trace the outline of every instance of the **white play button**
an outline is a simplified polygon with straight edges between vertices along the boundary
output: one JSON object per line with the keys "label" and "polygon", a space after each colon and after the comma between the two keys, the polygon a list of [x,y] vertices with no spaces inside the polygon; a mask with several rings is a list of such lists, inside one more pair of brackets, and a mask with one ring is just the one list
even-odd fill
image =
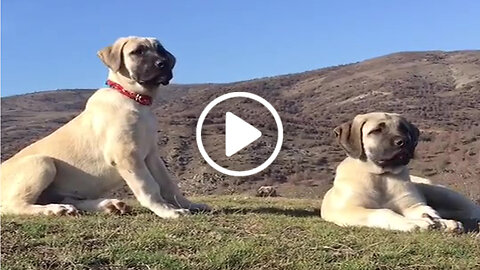
{"label": "white play button", "polygon": [[[232,176],[239,177],[252,175],[260,172],[272,164],[275,159],[278,155],[281,149],[283,140],[283,126],[279,114],[271,104],[263,98],[252,93],[244,92],[231,92],[217,97],[209,103],[202,112],[199,117],[196,128],[196,140],[199,151],[201,155],[210,166],[221,173]],[[277,127],[277,139],[272,153],[263,163],[254,168],[243,170],[228,169],[232,164],[228,162],[233,158],[229,158],[236,153],[262,137],[262,132],[257,129],[242,119],[230,112],[225,112],[225,134],[203,134],[208,136],[207,143],[214,143],[216,149],[220,150],[216,156],[218,150],[214,150],[213,156],[218,160],[214,161],[207,152],[204,146],[202,135],[203,124],[210,111],[217,105],[232,98],[240,98],[249,99],[261,104],[269,111],[273,118]],[[222,148],[218,148],[217,140],[211,139],[225,137],[225,157],[223,154]],[[223,167],[217,162],[225,162],[221,158],[226,158],[227,163]],[[220,130],[215,125],[209,125],[211,130]],[[251,149],[252,152],[258,149]],[[238,101],[233,104],[238,104]],[[215,124],[215,121],[210,122]]]}
{"label": "white play button", "polygon": [[260,138],[262,134],[259,130],[231,112],[226,112],[225,131],[225,153],[228,158],[233,155],[253,142]]}

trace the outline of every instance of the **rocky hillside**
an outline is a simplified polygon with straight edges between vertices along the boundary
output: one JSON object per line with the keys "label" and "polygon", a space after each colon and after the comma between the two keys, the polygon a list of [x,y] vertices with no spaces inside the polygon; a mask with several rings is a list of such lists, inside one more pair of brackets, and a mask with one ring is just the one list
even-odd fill
{"label": "rocky hillside", "polygon": [[[463,192],[475,199],[480,199],[480,51],[398,53],[357,63],[301,73],[227,84],[179,85],[166,87],[155,109],[161,130],[158,144],[169,167],[180,178],[183,189],[190,193],[231,193],[252,190],[262,184],[278,185],[280,195],[319,197],[330,187],[336,165],[344,158],[344,154],[334,141],[331,129],[358,114],[373,111],[384,111],[402,113],[420,128],[422,133],[416,159],[410,165],[414,174],[429,177]],[[284,144],[280,154],[272,165],[261,173],[253,176],[240,178],[222,175],[208,166],[200,155],[195,142],[195,127],[199,114],[208,103],[216,97],[231,91],[246,91],[260,95],[272,103],[280,114],[284,125]],[[93,90],[63,90],[3,98],[1,102],[2,119],[2,160],[6,159],[22,147],[47,134],[76,115],[81,110]],[[246,163],[266,159],[264,151],[251,151],[242,155]],[[251,117],[248,122],[275,132],[274,125],[267,123],[263,117]],[[262,115],[261,109],[247,108],[239,103],[232,108],[253,116]],[[204,139],[207,143],[221,145],[218,136],[207,135]],[[219,121],[213,120],[206,125],[218,125]]]}

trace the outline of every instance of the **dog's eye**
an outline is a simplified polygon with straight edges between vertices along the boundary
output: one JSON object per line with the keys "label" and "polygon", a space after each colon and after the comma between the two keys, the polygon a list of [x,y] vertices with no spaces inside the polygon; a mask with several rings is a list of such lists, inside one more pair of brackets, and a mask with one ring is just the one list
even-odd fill
{"label": "dog's eye", "polygon": [[382,132],[384,130],[380,127],[376,128],[370,131],[369,134],[369,135],[372,134],[378,134]]}
{"label": "dog's eye", "polygon": [[144,53],[144,49],[141,47],[140,47],[136,49],[131,52],[130,54],[135,55],[142,55]]}

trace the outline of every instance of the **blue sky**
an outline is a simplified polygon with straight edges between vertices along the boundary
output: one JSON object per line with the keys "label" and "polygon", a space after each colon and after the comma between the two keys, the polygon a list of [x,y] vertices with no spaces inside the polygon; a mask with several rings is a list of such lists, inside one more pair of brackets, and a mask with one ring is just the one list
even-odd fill
{"label": "blue sky", "polygon": [[228,82],[303,71],[329,66],[354,62],[398,51],[427,50],[459,50],[480,48],[480,1],[316,1],[312,0],[292,1],[273,0],[211,1],[110,1],[90,0],[76,1],[54,0],[4,0],[1,9],[1,80],[2,96],[45,90],[69,88],[102,88],[107,73],[105,68],[96,56],[96,51],[110,44],[118,37],[132,35],[157,37],[177,58],[174,83]]}

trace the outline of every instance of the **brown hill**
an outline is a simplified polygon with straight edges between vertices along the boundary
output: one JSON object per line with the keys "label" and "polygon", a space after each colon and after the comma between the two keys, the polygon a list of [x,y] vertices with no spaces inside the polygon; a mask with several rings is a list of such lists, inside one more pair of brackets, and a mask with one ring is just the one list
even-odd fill
{"label": "brown hill", "polygon": [[[171,170],[180,177],[183,189],[190,193],[227,193],[252,190],[262,184],[278,184],[280,193],[285,195],[319,197],[330,187],[336,165],[346,156],[333,141],[332,128],[357,114],[373,111],[384,111],[402,113],[423,131],[416,158],[410,165],[414,174],[431,178],[461,191],[474,199],[480,199],[480,51],[436,52],[398,53],[357,63],[301,73],[227,84],[175,85],[166,87],[155,110],[159,120],[160,130],[159,144],[162,153]],[[195,141],[195,126],[199,115],[208,102],[225,92],[246,91],[260,95],[273,104],[282,117],[285,138],[281,153],[270,167],[256,175],[242,178],[225,176],[210,168],[199,154]],[[2,98],[2,160],[8,158],[22,147],[47,134],[76,115],[83,107],[92,90],[65,90]],[[241,151],[240,159],[252,164],[265,159],[265,151]],[[276,128],[263,117],[250,117],[249,122],[273,134]],[[237,110],[252,116],[262,115],[262,109],[239,103],[230,110]],[[221,122],[220,114],[212,114],[214,120],[206,123],[206,129],[222,130],[216,126]],[[211,144],[224,145],[219,136],[208,135],[204,139],[206,144]]]}

